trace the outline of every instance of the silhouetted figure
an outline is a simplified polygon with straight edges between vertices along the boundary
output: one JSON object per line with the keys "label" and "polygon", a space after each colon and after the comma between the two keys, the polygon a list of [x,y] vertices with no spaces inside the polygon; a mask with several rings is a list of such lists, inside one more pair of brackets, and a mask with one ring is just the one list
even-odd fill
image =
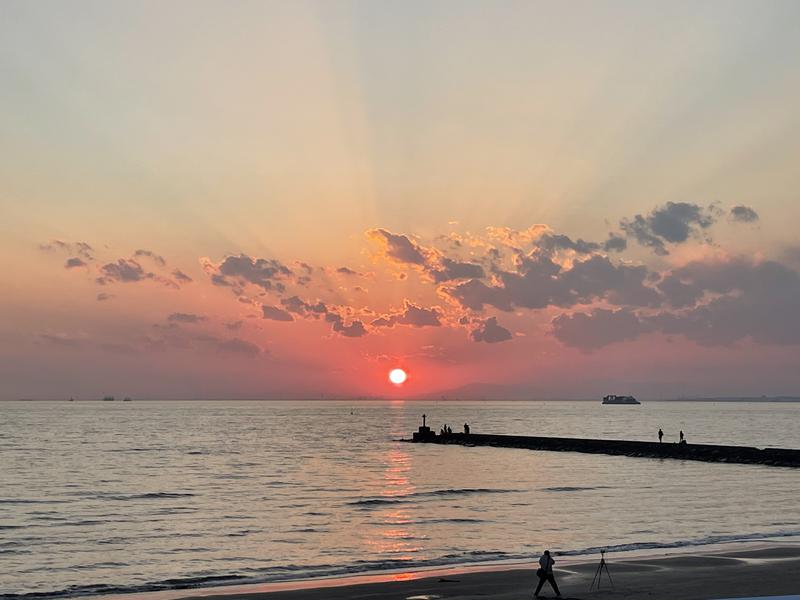
{"label": "silhouetted figure", "polygon": [[446,426],[447,435],[452,434],[452,428],[448,426]]}
{"label": "silhouetted figure", "polygon": [[469,434],[470,430],[470,428],[468,424],[466,422],[464,425],[464,434],[467,435]]}
{"label": "silhouetted figure", "polygon": [[663,438],[664,434],[661,428],[659,428],[658,433],[659,443],[661,443]]}
{"label": "silhouetted figure", "polygon": [[426,414],[424,414],[422,415],[423,423],[423,427],[427,426],[426,425]]}
{"label": "silhouetted figure", "polygon": [[684,432],[681,430],[679,434],[679,443],[684,443],[685,441]]}
{"label": "silhouetted figure", "polygon": [[557,597],[561,597],[561,595],[555,580],[553,572],[554,559],[550,555],[549,550],[545,550],[543,555],[540,557],[539,562],[540,567],[537,571],[537,576],[539,577],[539,581],[533,597],[538,598],[539,594],[545,582],[549,582]]}

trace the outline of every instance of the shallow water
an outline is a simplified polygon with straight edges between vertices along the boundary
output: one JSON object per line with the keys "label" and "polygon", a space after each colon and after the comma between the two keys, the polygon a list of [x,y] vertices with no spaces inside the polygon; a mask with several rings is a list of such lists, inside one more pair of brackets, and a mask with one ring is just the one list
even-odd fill
{"label": "shallow water", "polygon": [[566,553],[585,553],[602,546],[619,549],[680,546],[775,536],[800,536],[800,508],[796,500],[800,471],[791,469],[508,449],[413,445],[394,441],[416,429],[423,411],[435,429],[445,422],[457,429],[467,420],[474,432],[649,439],[660,426],[672,442],[682,428],[691,442],[800,447],[800,404],[652,402],[637,406],[605,406],[592,402],[148,402],[0,403],[0,594],[77,594],[158,589],[352,573],[402,567],[531,558],[545,546]]}

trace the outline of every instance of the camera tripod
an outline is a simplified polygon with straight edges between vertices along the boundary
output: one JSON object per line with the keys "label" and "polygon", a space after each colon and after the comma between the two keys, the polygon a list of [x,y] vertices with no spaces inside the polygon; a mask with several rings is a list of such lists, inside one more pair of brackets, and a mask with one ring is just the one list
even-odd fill
{"label": "camera tripod", "polygon": [[598,566],[589,589],[590,592],[595,589],[600,590],[601,586],[601,582],[604,570],[612,589],[614,586],[613,581],[605,559],[605,550],[601,550],[601,560]]}

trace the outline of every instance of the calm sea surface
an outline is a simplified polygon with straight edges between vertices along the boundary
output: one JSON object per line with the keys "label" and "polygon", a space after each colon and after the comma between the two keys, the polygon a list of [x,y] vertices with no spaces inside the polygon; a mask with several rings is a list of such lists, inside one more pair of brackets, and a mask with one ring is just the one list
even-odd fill
{"label": "calm sea surface", "polygon": [[660,426],[672,442],[682,428],[691,442],[800,447],[800,404],[651,402],[638,406],[602,406],[597,402],[216,402],[120,402],[0,403],[0,598],[26,594],[71,595],[281,580],[430,565],[456,564],[532,557],[545,547],[578,555],[603,546],[619,549],[670,547],[779,536],[800,536],[800,470],[524,450],[414,445],[393,441],[414,431],[424,411],[435,429],[448,422],[456,431],[467,420],[475,433],[507,433],[653,440]]}

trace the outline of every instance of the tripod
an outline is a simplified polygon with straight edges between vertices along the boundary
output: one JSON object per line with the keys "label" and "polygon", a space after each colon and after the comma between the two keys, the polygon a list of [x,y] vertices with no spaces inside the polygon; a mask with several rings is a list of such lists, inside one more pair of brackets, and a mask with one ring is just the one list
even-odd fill
{"label": "tripod", "polygon": [[601,582],[604,570],[612,589],[614,586],[613,581],[604,556],[606,551],[601,549],[601,559],[589,589],[590,593],[594,589],[600,590],[601,586]]}

